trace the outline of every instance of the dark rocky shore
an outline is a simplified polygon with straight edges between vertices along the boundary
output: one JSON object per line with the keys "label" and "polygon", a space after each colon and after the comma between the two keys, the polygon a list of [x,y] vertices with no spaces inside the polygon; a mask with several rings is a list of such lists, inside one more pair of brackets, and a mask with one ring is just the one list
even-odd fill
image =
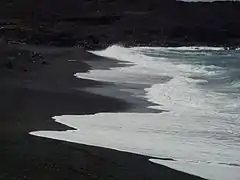
{"label": "dark rocky shore", "polygon": [[78,45],[87,48],[103,48],[113,44],[120,43],[129,46],[137,45],[160,46],[201,45],[221,46],[234,47],[239,46],[240,40],[240,25],[239,21],[240,13],[240,2],[189,3],[172,0],[154,0],[144,1],[134,0],[130,1],[124,0],[65,0],[61,1],[55,0],[42,0],[37,2],[29,0],[2,0],[0,3],[0,26],[1,36],[10,41],[17,41],[34,44],[49,44],[61,46],[70,46]]}

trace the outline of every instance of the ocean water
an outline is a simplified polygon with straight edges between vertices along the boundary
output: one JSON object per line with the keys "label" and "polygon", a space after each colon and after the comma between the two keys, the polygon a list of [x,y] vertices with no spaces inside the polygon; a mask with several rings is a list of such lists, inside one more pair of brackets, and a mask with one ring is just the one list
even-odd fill
{"label": "ocean water", "polygon": [[[126,48],[118,46],[112,46],[104,50],[90,52],[96,55],[118,60],[122,63],[124,62],[127,66],[121,67],[114,67],[110,69],[92,70],[86,73],[78,73],[74,75],[78,78],[90,79],[118,84],[128,84],[129,86],[138,87],[135,85],[146,85],[142,97],[156,105],[147,108],[152,109],[167,110],[162,113],[132,113],[128,112],[118,113],[102,113],[91,115],[66,115],[54,117],[55,121],[78,129],[74,130],[61,132],[53,131],[45,131],[31,132],[32,135],[90,145],[109,148],[122,151],[151,156],[150,162],[160,164],[208,179],[217,180],[240,180],[240,174],[240,62],[240,50],[226,50],[216,47],[140,47]],[[133,89],[123,90],[126,91],[133,91]],[[168,158],[173,160],[162,160]]]}

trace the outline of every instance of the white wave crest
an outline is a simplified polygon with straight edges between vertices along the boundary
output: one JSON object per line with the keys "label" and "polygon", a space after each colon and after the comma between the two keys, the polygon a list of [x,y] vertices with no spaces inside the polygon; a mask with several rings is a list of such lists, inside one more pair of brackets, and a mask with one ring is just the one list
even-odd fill
{"label": "white wave crest", "polygon": [[147,49],[158,50],[162,51],[166,50],[181,51],[223,51],[224,49],[224,47],[217,47],[201,46],[184,46],[180,47],[138,47],[133,49]]}

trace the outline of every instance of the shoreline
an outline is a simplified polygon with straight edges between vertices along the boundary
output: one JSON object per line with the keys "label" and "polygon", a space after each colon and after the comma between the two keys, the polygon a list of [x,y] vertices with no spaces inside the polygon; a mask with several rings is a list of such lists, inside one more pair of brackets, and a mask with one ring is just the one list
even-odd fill
{"label": "shoreline", "polygon": [[[10,69],[4,65],[1,66],[1,80],[0,91],[1,101],[0,105],[1,111],[0,115],[1,121],[0,136],[1,146],[0,151],[2,162],[0,165],[0,179],[4,180],[13,178],[28,179],[59,179],[122,179],[144,179],[148,178],[155,179],[188,179],[192,180],[200,178],[149,162],[148,157],[101,148],[46,139],[39,138],[29,135],[27,132],[43,130],[55,130],[62,131],[70,129],[63,125],[54,122],[50,117],[65,114],[90,114],[98,112],[119,112],[129,108],[129,104],[121,100],[116,99],[93,94],[83,91],[76,90],[76,88],[92,87],[101,85],[101,83],[77,79],[72,75],[76,72],[85,71],[89,68],[81,59],[91,59],[88,53],[71,50],[52,48],[42,49],[40,54],[40,49],[22,50],[12,46],[9,50],[0,53],[7,53],[6,57],[12,56],[22,63],[15,63]],[[37,58],[32,63],[32,56],[30,52],[36,52],[44,58]],[[71,53],[71,59],[79,58],[78,62],[68,62]]]}
{"label": "shoreline", "polygon": [[[116,84],[75,78],[74,74],[81,72],[86,72],[92,69],[106,69],[120,65],[115,61],[108,62],[103,58],[92,55],[84,50],[91,50],[104,49],[112,45],[119,44],[126,47],[137,46],[159,46],[163,47],[190,46],[219,46],[232,50],[240,47],[240,26],[238,22],[240,15],[240,2],[184,2],[172,0],[166,0],[160,1],[156,0],[132,2],[123,0],[109,1],[79,1],[75,0],[69,1],[45,0],[33,3],[29,0],[20,1],[12,0],[11,2],[5,1],[0,2],[0,91],[0,143],[0,157],[2,161],[0,165],[0,180],[16,179],[37,180],[74,180],[84,179],[91,180],[122,179],[126,180],[151,179],[183,179],[187,180],[202,179],[164,166],[155,164],[149,161],[150,157],[102,148],[30,136],[28,132],[45,130],[54,131],[64,131],[74,129],[54,121],[52,117],[65,114],[80,115],[87,115],[102,112],[138,111],[147,112],[146,106],[151,105],[144,100],[138,100],[131,97],[131,93],[123,93],[118,90],[127,87],[123,84],[116,86]],[[124,98],[115,98],[114,93]]]}

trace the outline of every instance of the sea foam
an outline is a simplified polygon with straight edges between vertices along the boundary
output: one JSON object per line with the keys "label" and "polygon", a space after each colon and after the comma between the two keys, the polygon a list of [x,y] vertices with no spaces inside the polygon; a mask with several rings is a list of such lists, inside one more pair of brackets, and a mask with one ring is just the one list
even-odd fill
{"label": "sea foam", "polygon": [[[109,148],[121,151],[134,153],[153,157],[150,161],[156,163],[162,164],[175,169],[210,179],[217,180],[236,180],[240,179],[240,170],[239,166],[231,166],[231,164],[240,165],[240,139],[239,135],[240,129],[239,114],[237,110],[239,107],[239,98],[232,98],[228,94],[221,92],[216,92],[202,84],[208,84],[208,80],[220,76],[226,72],[225,68],[212,65],[197,65],[185,63],[176,59],[175,55],[187,57],[190,56],[186,51],[205,51],[213,53],[224,50],[222,48],[198,47],[158,48],[143,47],[125,48],[118,46],[113,46],[101,51],[92,51],[93,54],[114,59],[120,60],[131,66],[117,67],[106,70],[91,70],[86,73],[76,73],[75,76],[79,78],[118,83],[139,84],[147,85],[150,87],[144,89],[145,93],[145,99],[158,105],[149,108],[168,110],[167,112],[161,113],[101,113],[93,115],[86,115],[76,116],[66,115],[54,117],[57,122],[64,124],[77,129],[75,130],[61,132],[53,131],[47,131],[31,132],[32,135],[77,143]],[[168,158],[176,160],[174,161],[163,161],[158,158]],[[171,57],[171,51],[175,51],[173,57],[175,58],[167,58],[167,56]],[[166,53],[163,58],[160,53]],[[199,53],[195,56],[199,59]]]}

